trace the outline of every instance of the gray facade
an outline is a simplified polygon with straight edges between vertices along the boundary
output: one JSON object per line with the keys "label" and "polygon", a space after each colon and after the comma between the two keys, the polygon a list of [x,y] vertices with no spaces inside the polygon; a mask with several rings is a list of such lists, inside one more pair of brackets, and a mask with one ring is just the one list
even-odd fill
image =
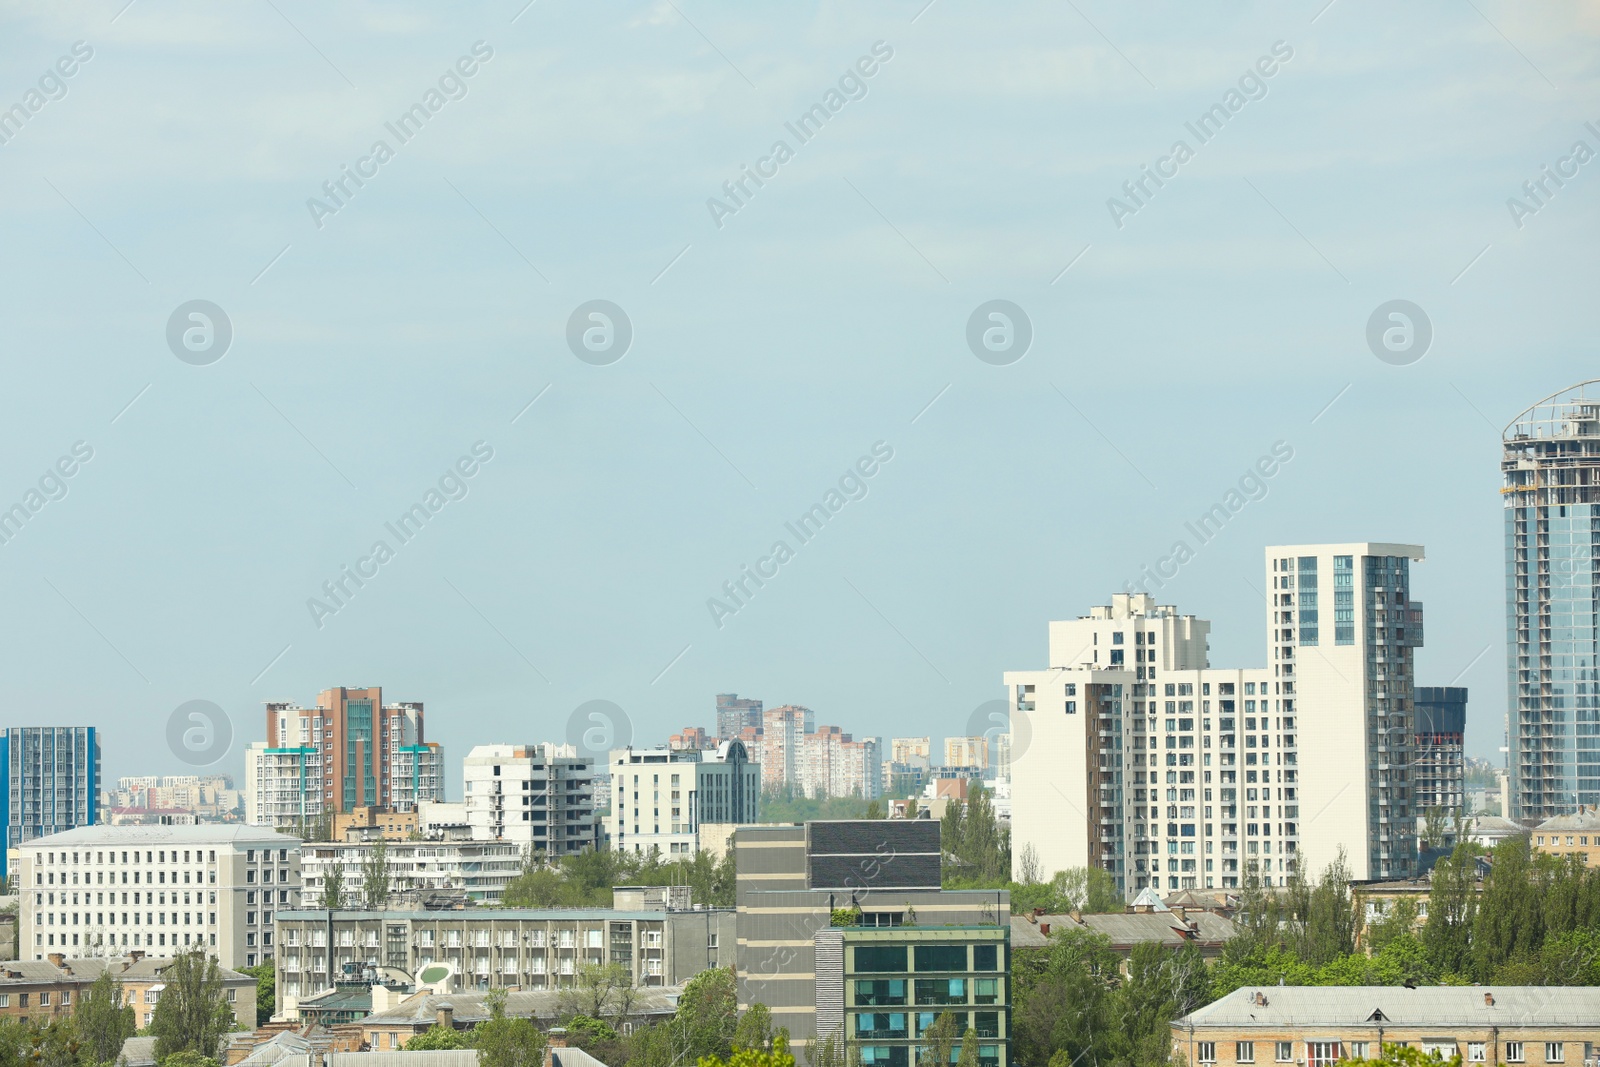
{"label": "gray facade", "polygon": [[1464,735],[1468,690],[1463,687],[1417,687],[1414,691],[1414,753],[1412,779],[1415,811],[1422,816],[1432,807],[1452,815],[1462,812],[1464,802]]}
{"label": "gray facade", "polygon": [[[1009,915],[1009,895],[1001,890],[944,891],[940,888],[939,823],[931,820],[858,820],[740,827],[733,836],[737,869],[737,984],[740,1009],[759,1002],[771,1009],[773,1026],[786,1026],[797,1047],[806,1048],[817,1035],[818,990],[843,980],[837,968],[829,971],[827,948],[835,910],[859,909],[858,924],[869,927],[991,927]],[[819,935],[823,935],[823,960],[818,960]]]}
{"label": "gray facade", "polygon": [[734,693],[716,695],[716,734],[722,740],[738,739],[745,728],[761,729],[762,724],[763,703],[759,700],[741,699]]}
{"label": "gray facade", "polygon": [[726,909],[655,910],[474,908],[465,910],[423,911],[297,910],[278,913],[276,955],[278,1011],[294,1010],[300,1000],[327,990],[348,965],[358,973],[370,967],[380,975],[414,981],[423,967],[438,963],[454,966],[460,988],[483,990],[494,988],[556,989],[572,985],[578,969],[584,965],[618,963],[628,966],[637,987],[677,986],[707,968],[731,965],[734,959],[735,913]]}

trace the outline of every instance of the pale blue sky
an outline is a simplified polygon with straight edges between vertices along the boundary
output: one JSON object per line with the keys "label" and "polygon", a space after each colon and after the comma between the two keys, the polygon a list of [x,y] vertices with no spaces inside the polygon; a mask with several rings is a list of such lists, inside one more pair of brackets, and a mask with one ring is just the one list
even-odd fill
{"label": "pale blue sky", "polygon": [[[0,150],[0,305],[7,379],[0,416],[0,500],[9,507],[81,439],[95,454],[0,552],[0,588],[11,622],[0,656],[5,721],[96,723],[107,732],[106,774],[181,772],[163,737],[170,711],[188,699],[213,699],[234,717],[233,772],[269,698],[309,702],[326,685],[383,685],[389,698],[422,700],[454,763],[472,743],[561,739],[573,708],[599,697],[623,706],[646,742],[710,716],[716,691],[803,704],[857,734],[960,733],[972,708],[1001,694],[1000,672],[1044,664],[1046,622],[1107,600],[1280,439],[1295,456],[1161,596],[1213,621],[1214,665],[1263,664],[1262,547],[1269,542],[1375,540],[1425,544],[1413,583],[1428,612],[1420,681],[1471,686],[1469,752],[1492,755],[1501,743],[1505,671],[1497,429],[1530,402],[1595,373],[1593,240],[1600,162],[1591,162],[1519,230],[1505,203],[1599,121],[1595,4],[1417,3],[979,5],[965,2],[748,6],[690,0],[636,5],[185,3],[8,4],[0,15],[0,107],[11,107],[82,40],[94,53]],[[305,605],[478,440],[494,459],[321,630]],[[705,605],[879,440],[894,450],[867,488],[719,630]],[[1031,351],[1010,367],[981,363],[965,346],[967,315],[997,297],[1021,305],[1035,329]],[[568,315],[591,298],[619,303],[635,328],[631,350],[609,367],[579,361],[564,342]],[[1436,334],[1421,362],[1391,367],[1366,348],[1367,316],[1396,297],[1422,305]],[[192,367],[166,348],[167,317],[194,298],[221,305],[235,333],[223,360]],[[384,130],[480,40],[494,53],[408,144]],[[785,130],[881,40],[894,54],[808,144]],[[1278,43],[1294,53],[1208,144],[1185,130]],[[305,202],[382,137],[399,146],[374,177],[318,229]],[[1119,230],[1106,201],[1183,137],[1196,155]],[[795,155],[720,229],[705,202],[781,138]]]}

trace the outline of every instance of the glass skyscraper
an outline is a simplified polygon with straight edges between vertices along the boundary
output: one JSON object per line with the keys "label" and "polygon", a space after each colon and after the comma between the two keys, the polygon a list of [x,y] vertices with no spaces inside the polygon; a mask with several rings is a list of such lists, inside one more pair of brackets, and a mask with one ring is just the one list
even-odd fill
{"label": "glass skyscraper", "polygon": [[1543,819],[1573,811],[1577,804],[1600,804],[1600,379],[1569,387],[1532,405],[1504,429],[1502,455],[1507,614],[1509,768],[1513,817]]}

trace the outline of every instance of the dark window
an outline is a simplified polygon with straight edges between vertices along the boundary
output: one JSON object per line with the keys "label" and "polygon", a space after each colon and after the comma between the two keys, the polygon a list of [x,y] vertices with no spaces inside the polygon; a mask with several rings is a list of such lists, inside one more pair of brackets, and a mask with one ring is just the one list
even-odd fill
{"label": "dark window", "polygon": [[904,972],[908,970],[906,947],[902,946],[856,946],[855,951],[855,972]]}
{"label": "dark window", "polygon": [[915,970],[919,972],[964,971],[968,970],[967,957],[967,945],[917,945],[915,949]]}
{"label": "dark window", "polygon": [[981,1038],[996,1038],[1001,1036],[999,1028],[999,1013],[994,1011],[985,1012],[981,1011],[974,1014],[976,1034]]}
{"label": "dark window", "polygon": [[906,979],[892,979],[890,980],[862,980],[856,982],[856,1004],[862,1006],[902,1006],[906,1004]]}
{"label": "dark window", "polygon": [[993,944],[982,944],[973,946],[973,971],[993,971],[997,969],[997,946]]}

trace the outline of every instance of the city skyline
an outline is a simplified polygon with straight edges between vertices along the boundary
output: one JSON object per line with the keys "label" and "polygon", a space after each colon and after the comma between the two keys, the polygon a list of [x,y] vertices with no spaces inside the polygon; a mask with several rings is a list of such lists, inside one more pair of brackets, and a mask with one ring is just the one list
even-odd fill
{"label": "city skyline", "polygon": [[[262,703],[375,680],[433,705],[446,750],[534,738],[562,741],[573,710],[594,699],[625,708],[637,738],[665,738],[721,692],[802,703],[847,729],[883,736],[959,730],[1007,664],[1037,660],[1040,624],[1157,574],[1160,601],[1208,618],[1242,619],[1261,605],[1260,546],[1379,536],[1429,546],[1432,626],[1416,668],[1429,684],[1470,687],[1467,751],[1496,758],[1506,732],[1500,429],[1535,400],[1592,376],[1587,258],[1570,236],[1593,224],[1592,168],[1565,170],[1596,117],[1584,110],[1600,26],[1583,10],[1246,6],[1219,14],[1174,5],[1148,21],[1114,8],[992,12],[916,2],[877,9],[673,10],[427,8],[255,11],[224,19],[203,8],[39,7],[11,14],[0,47],[7,106],[33,92],[41,106],[1,130],[15,227],[0,266],[8,303],[10,405],[0,423],[0,512],[0,591],[24,624],[0,655],[8,707],[104,730],[108,774],[181,772],[162,728],[187,701],[212,701],[230,715],[235,777]],[[1259,633],[1218,634],[1215,661],[1253,664]],[[841,109],[800,139],[786,127],[832,93]],[[441,105],[421,129],[401,117],[431,92]],[[741,591],[736,614],[707,617],[729,584]]]}

